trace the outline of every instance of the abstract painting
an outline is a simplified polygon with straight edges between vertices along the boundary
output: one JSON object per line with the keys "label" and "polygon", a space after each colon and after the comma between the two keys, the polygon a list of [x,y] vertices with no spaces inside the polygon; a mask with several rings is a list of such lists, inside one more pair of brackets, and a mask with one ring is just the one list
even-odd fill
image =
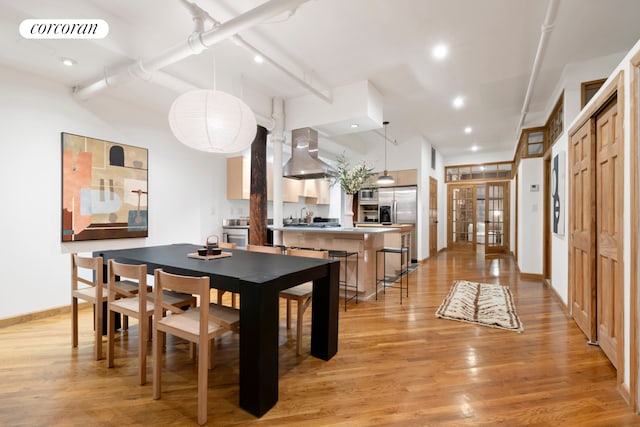
{"label": "abstract painting", "polygon": [[565,160],[565,151],[560,151],[553,157],[552,164],[551,189],[552,205],[552,225],[553,233],[560,235],[564,235],[565,211]]}
{"label": "abstract painting", "polygon": [[67,133],[62,133],[62,227],[61,238],[62,242],[89,240],[140,237],[148,237],[148,149]]}

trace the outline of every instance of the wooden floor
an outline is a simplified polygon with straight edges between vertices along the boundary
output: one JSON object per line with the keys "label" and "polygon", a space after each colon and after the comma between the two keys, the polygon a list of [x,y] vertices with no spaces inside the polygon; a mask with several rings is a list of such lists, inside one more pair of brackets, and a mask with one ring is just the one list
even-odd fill
{"label": "wooden floor", "polygon": [[[308,311],[304,356],[295,357],[295,331],[286,332],[281,311],[281,328],[279,402],[259,420],[238,407],[238,336],[229,333],[216,343],[216,368],[210,372],[208,419],[210,425],[349,426],[390,425],[640,425],[640,421],[616,390],[614,369],[598,347],[589,346],[575,324],[566,317],[558,300],[540,283],[520,279],[511,258],[493,258],[445,252],[423,263],[410,277],[410,297],[400,306],[397,290],[390,288],[381,300],[350,302],[347,312],[340,310],[339,353],[327,363],[309,356]],[[63,315],[0,329],[0,425],[48,426],[53,425],[101,426],[162,425],[196,425],[196,366],[188,357],[187,344],[168,338],[162,400],[153,401],[151,385],[138,386],[136,368],[137,323],[116,346],[116,368],[107,369],[104,361],[92,361],[91,311],[84,309],[80,321],[80,348],[71,349],[69,315]],[[434,314],[455,278],[510,285],[525,329],[522,334],[436,318]]]}

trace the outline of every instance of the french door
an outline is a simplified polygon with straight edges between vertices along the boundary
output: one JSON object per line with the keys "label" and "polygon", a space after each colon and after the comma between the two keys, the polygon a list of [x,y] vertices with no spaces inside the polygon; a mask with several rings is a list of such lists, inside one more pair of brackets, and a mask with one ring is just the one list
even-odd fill
{"label": "french door", "polygon": [[473,183],[466,185],[448,185],[448,247],[451,249],[458,249],[475,251],[476,210],[475,208],[476,200],[476,187]]}
{"label": "french door", "polygon": [[509,226],[509,182],[502,182],[488,183],[485,184],[486,188],[485,211],[485,234],[484,238],[485,244],[485,254],[505,253],[508,248]]}

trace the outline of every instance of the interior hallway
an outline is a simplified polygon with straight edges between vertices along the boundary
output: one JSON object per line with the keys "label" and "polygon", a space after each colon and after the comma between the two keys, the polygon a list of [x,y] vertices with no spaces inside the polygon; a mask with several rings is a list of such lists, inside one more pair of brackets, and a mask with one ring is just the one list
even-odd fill
{"label": "interior hallway", "polygon": [[[305,314],[304,355],[298,358],[295,354],[295,329],[288,333],[284,327],[284,309],[281,313],[279,403],[259,420],[238,407],[238,337],[228,332],[216,345],[216,368],[209,373],[209,425],[428,425],[532,425],[640,425],[640,420],[617,392],[615,370],[598,347],[591,347],[550,290],[537,282],[521,280],[512,258],[445,252],[425,262],[410,275],[410,295],[400,307],[397,290],[391,288],[379,301],[350,301],[347,313],[340,309],[339,352],[329,363],[308,356],[310,311]],[[147,386],[137,386],[137,325],[133,319],[127,338],[116,344],[116,368],[107,370],[105,361],[92,361],[91,310],[83,309],[80,320],[80,347],[72,350],[70,343],[70,314],[0,328],[0,425],[196,425],[197,365],[189,360],[187,343],[169,338],[161,401],[151,399],[151,357]],[[522,334],[436,318],[435,313],[455,278],[510,285],[525,330]]]}

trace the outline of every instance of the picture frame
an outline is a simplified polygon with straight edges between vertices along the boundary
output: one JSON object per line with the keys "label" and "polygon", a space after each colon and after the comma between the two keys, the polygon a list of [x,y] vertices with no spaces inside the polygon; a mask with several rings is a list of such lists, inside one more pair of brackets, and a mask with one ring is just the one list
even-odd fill
{"label": "picture frame", "polygon": [[148,153],[147,149],[85,136],[61,132],[62,160],[61,242],[92,240],[148,237]]}

